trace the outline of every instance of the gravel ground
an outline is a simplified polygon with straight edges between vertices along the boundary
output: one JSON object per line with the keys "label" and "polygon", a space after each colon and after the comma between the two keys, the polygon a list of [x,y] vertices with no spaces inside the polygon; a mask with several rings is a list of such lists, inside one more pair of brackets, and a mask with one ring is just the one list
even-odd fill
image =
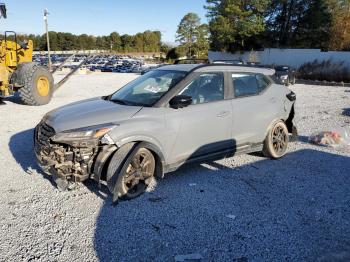
{"label": "gravel ground", "polygon": [[301,140],[290,144],[288,155],[277,161],[268,160],[258,155],[244,155],[210,163],[189,165],[159,181],[155,190],[135,200],[121,203],[114,208],[111,204],[111,198],[103,186],[100,190],[95,183],[89,182],[72,191],[59,192],[48,177],[40,172],[35,162],[32,145],[33,128],[47,111],[70,102],[110,93],[124,83],[134,78],[132,74],[95,74],[76,75],[58,91],[49,105],[38,107],[30,107],[18,104],[15,98],[0,107],[1,122],[0,129],[0,191],[2,196],[0,200],[0,261],[167,261],[182,260],[178,255],[193,254],[205,261],[328,261],[332,255],[340,257],[345,261],[350,249],[350,149],[345,147],[336,149],[315,146],[307,143],[307,139],[313,132],[325,130],[338,126],[350,126],[350,117],[346,115],[350,108],[349,88],[297,85],[292,88],[297,94],[296,118]]}

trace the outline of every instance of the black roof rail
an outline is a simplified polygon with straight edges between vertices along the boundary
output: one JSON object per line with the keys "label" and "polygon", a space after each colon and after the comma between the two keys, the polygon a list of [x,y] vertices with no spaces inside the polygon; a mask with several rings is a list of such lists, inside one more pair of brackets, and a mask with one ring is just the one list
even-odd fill
{"label": "black roof rail", "polygon": [[206,59],[198,59],[192,58],[194,59],[179,59],[175,60],[174,64],[208,64],[208,60]]}
{"label": "black roof rail", "polygon": [[220,64],[237,65],[245,65],[246,63],[242,60],[239,59],[235,60],[236,59],[230,60],[220,59],[218,60],[212,60],[211,59],[210,64]]}

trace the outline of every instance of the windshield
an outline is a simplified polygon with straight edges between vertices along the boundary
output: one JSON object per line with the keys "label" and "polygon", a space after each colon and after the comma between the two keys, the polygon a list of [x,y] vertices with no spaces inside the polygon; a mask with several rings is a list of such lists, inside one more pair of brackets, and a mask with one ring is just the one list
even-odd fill
{"label": "windshield", "polygon": [[131,82],[126,85],[119,90],[111,96],[110,100],[119,103],[127,105],[131,105],[152,106],[156,102],[167,92],[186,76],[186,72],[179,71],[161,70],[154,70],[145,74]]}

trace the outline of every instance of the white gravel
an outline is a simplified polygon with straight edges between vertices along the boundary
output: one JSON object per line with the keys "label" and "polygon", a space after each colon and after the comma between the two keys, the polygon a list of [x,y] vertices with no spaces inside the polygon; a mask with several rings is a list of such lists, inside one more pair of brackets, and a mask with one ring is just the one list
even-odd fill
{"label": "white gravel", "polygon": [[297,94],[296,120],[302,141],[289,144],[289,155],[278,161],[269,160],[257,155],[244,155],[211,163],[189,165],[159,181],[156,189],[135,200],[121,203],[114,208],[111,204],[111,198],[104,187],[100,191],[94,182],[87,183],[70,192],[59,192],[48,177],[39,171],[35,161],[32,144],[33,128],[47,111],[73,101],[108,94],[136,76],[131,74],[94,73],[87,75],[76,75],[58,91],[49,105],[38,107],[30,107],[18,104],[13,98],[0,108],[0,193],[0,261],[174,261],[175,257],[196,257],[206,261],[314,261],[332,253],[349,255],[350,244],[350,151],[347,147],[336,149],[315,146],[307,143],[307,137],[314,132],[330,129],[336,126],[350,127],[350,117],[342,114],[343,110],[350,108],[350,89],[341,87],[322,87],[299,85],[292,87]]}

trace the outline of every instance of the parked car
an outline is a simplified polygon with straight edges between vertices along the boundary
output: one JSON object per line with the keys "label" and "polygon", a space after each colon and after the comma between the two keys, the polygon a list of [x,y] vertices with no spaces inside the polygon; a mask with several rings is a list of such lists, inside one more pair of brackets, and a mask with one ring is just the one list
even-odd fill
{"label": "parked car", "polygon": [[271,69],[241,66],[208,64],[200,65],[187,64],[166,66],[154,69],[126,85],[111,95],[82,101],[67,105],[47,113],[35,129],[34,149],[39,164],[45,172],[54,176],[60,187],[65,189],[71,181],[78,182],[90,179],[106,184],[113,195],[113,201],[120,199],[132,199],[143,193],[154,179],[177,169],[185,163],[214,159],[246,153],[261,151],[268,157],[276,159],[286,154],[290,133],[296,134],[293,123],[295,94],[283,85],[276,84],[271,77],[276,72]]}
{"label": "parked car", "polygon": [[276,77],[283,83],[288,85],[290,84],[294,85],[296,82],[296,73],[294,69],[289,66],[285,65],[283,66],[276,66],[275,69],[276,73]]}

